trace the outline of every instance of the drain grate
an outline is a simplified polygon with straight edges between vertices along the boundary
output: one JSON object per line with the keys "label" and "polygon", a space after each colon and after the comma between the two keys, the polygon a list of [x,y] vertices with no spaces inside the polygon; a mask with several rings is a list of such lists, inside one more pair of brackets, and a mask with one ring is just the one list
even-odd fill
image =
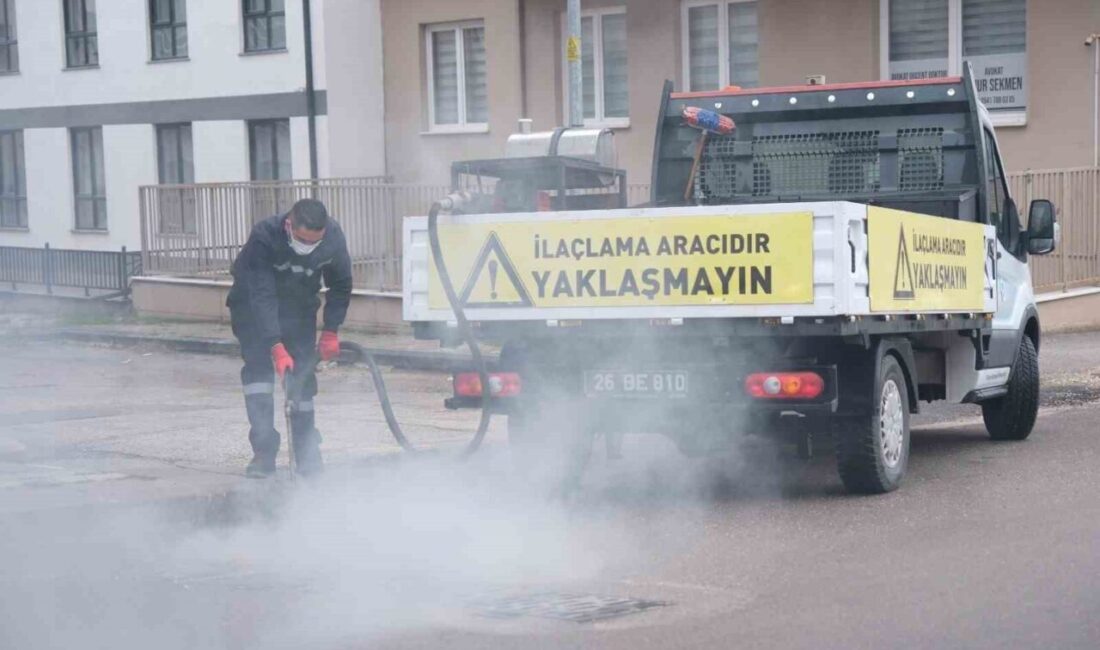
{"label": "drain grate", "polygon": [[669,606],[669,602],[596,595],[543,592],[516,596],[488,598],[475,601],[470,604],[479,612],[487,617],[501,618],[538,617],[584,623],[599,621],[642,612],[653,608]]}

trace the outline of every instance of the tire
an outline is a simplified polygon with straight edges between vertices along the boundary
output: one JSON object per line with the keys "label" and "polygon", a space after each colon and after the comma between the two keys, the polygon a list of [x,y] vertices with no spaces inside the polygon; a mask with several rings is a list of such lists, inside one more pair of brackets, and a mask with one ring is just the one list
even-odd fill
{"label": "tire", "polygon": [[578,488],[582,480],[591,455],[594,437],[591,430],[577,413],[576,405],[559,405],[528,409],[508,416],[507,424],[510,450],[515,468],[525,481],[532,483],[538,488],[547,488],[553,493],[567,494]]}
{"label": "tire", "polygon": [[982,402],[982,412],[986,429],[991,439],[999,441],[1022,441],[1030,435],[1036,421],[1039,404],[1040,380],[1037,351],[1031,339],[1025,335],[1021,340],[1019,349],[1013,365],[1008,385],[1008,391],[1005,396]]}
{"label": "tire", "polygon": [[874,388],[871,412],[837,421],[834,433],[839,475],[846,489],[851,493],[878,494],[890,492],[899,487],[907,469],[910,445],[908,388],[904,373],[897,359],[890,355],[884,355],[879,363],[878,381]]}

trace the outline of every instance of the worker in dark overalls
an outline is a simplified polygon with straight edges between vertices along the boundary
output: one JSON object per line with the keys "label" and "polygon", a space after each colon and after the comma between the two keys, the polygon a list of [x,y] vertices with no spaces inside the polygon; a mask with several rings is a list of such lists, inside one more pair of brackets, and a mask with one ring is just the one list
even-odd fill
{"label": "worker in dark overalls", "polygon": [[[313,398],[318,390],[311,360],[328,360],[339,356],[338,330],[346,316],[352,288],[352,268],[344,234],[320,201],[306,199],[296,202],[287,214],[270,217],[256,224],[232,266],[233,284],[227,299],[233,332],[240,344],[244,364],[241,377],[250,429],[249,438],[254,455],[245,472],[251,478],[272,476],[281,438],[274,425],[274,402],[275,374],[282,378],[300,364],[296,377],[302,390],[290,402],[294,451],[299,474],[310,475],[321,472],[320,436],[315,427]],[[321,301],[319,296],[322,280],[327,289],[321,336],[317,341],[317,313]]]}

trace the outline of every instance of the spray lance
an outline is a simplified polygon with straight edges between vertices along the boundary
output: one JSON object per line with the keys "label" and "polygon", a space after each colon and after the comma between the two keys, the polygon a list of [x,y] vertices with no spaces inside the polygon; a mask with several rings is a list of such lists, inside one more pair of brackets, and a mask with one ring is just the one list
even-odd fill
{"label": "spray lance", "polygon": [[[454,213],[473,199],[468,192],[455,192],[434,203],[429,210],[427,227],[430,247],[435,268],[449,305],[455,318],[456,328],[460,338],[468,347],[481,383],[482,395],[481,416],[475,433],[461,454],[464,459],[478,450],[487,431],[491,417],[490,404],[492,390],[484,357],[468,321],[462,304],[455,290],[443,256],[437,229],[439,213],[443,211]],[[403,449],[409,452],[417,451],[408,439],[394,414],[383,377],[376,361],[369,351],[357,344],[350,342],[342,342],[340,347],[351,351],[368,365],[387,425],[394,438]]]}

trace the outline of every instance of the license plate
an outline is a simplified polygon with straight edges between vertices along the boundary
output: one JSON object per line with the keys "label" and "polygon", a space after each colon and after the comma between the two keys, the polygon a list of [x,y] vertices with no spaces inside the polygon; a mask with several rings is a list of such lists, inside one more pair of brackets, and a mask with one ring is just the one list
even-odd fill
{"label": "license plate", "polygon": [[584,384],[585,394],[590,397],[672,398],[682,398],[688,396],[689,384],[689,373],[684,371],[645,371],[641,372],[625,371],[584,371]]}

